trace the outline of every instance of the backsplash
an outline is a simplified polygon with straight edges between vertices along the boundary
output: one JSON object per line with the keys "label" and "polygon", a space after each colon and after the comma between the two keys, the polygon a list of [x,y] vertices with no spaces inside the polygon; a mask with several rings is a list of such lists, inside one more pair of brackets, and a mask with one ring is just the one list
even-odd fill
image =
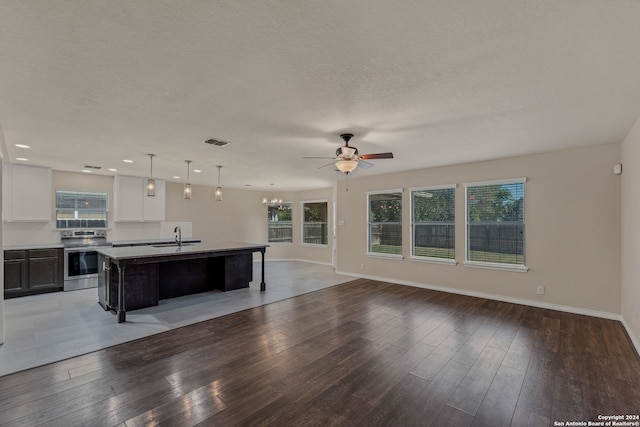
{"label": "backsplash", "polygon": [[[182,236],[188,238],[192,237],[192,222],[164,221],[143,223],[112,222],[107,231],[107,241],[168,238],[173,238],[175,226],[181,226]],[[2,222],[3,229],[2,238],[3,246],[60,244],[60,230],[55,228],[55,222]]]}

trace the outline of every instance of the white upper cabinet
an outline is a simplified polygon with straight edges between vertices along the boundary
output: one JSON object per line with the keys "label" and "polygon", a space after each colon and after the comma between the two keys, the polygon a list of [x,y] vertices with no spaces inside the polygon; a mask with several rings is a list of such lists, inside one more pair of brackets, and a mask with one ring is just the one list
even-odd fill
{"label": "white upper cabinet", "polygon": [[165,215],[165,181],[156,179],[156,187],[155,196],[151,197],[147,196],[146,191],[146,179],[144,178],[118,175],[114,177],[114,220],[121,222],[164,221]]}
{"label": "white upper cabinet", "polygon": [[3,183],[2,187],[3,207],[3,220],[8,221],[24,221],[47,222],[52,220],[52,175],[51,168],[18,165],[6,163],[3,167]]}

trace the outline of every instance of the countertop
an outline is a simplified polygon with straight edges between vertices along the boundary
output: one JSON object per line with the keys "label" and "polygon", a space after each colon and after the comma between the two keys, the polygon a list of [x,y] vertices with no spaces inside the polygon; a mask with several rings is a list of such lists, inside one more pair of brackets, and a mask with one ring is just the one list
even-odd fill
{"label": "countertop", "polygon": [[[115,246],[127,246],[148,245],[168,243],[173,243],[175,240],[172,238],[163,238],[161,239],[147,239],[131,240],[127,240],[109,241],[108,244]],[[183,243],[197,243],[201,242],[201,239],[193,238],[182,238]]]}
{"label": "countertop", "polygon": [[5,246],[4,245],[3,250],[20,250],[41,249],[51,249],[55,248],[56,249],[65,247],[60,243],[56,243],[58,244],[43,244],[21,245],[15,245]]}
{"label": "countertop", "polygon": [[221,252],[239,250],[249,250],[258,251],[269,246],[265,244],[250,243],[244,242],[217,242],[213,243],[193,243],[181,246],[181,247],[173,245],[171,246],[157,247],[151,245],[137,246],[111,247],[102,247],[96,248],[97,252],[114,260],[118,260],[138,258],[146,258],[176,255],[176,256],[203,253]]}

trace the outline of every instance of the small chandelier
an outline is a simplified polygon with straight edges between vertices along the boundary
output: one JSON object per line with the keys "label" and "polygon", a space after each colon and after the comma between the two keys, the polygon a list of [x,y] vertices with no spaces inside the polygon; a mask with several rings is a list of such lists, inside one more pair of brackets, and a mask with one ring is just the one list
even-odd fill
{"label": "small chandelier", "polygon": [[155,181],[153,178],[153,160],[154,154],[147,154],[150,158],[150,176],[147,181],[147,196],[151,196],[151,197],[155,196]]}
{"label": "small chandelier", "polygon": [[270,200],[265,197],[263,198],[262,203],[264,205],[279,205],[283,203],[283,200],[278,198],[274,197],[273,189],[274,183],[270,184],[270,185],[272,189],[271,194],[271,198]]}
{"label": "small chandelier", "polygon": [[218,185],[216,189],[215,190],[215,201],[217,201],[221,202],[222,200],[222,188],[220,185],[220,171],[222,167],[222,166],[219,165],[217,166],[218,170]]}
{"label": "small chandelier", "polygon": [[184,185],[183,192],[183,198],[186,199],[191,199],[192,197],[192,187],[190,183],[188,182],[190,181],[189,177],[190,169],[190,165],[191,161],[189,160],[184,160],[187,165],[187,181]]}

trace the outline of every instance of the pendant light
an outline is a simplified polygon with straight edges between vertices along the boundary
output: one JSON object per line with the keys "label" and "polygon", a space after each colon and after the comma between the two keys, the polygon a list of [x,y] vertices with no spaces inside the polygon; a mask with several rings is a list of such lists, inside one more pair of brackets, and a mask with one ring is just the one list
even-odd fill
{"label": "pendant light", "polygon": [[150,176],[147,181],[147,196],[151,197],[155,196],[155,181],[153,178],[153,160],[154,154],[147,154],[150,158]]}
{"label": "pendant light", "polygon": [[215,201],[217,201],[221,202],[222,200],[222,188],[220,184],[220,174],[222,166],[219,165],[217,166],[218,170],[218,185],[215,191]]}
{"label": "pendant light", "polygon": [[184,183],[183,194],[183,198],[186,199],[191,199],[192,197],[192,187],[190,183],[189,184],[190,178],[189,180],[190,174],[190,165],[191,161],[189,160],[184,160],[187,165],[187,180],[185,184]]}

